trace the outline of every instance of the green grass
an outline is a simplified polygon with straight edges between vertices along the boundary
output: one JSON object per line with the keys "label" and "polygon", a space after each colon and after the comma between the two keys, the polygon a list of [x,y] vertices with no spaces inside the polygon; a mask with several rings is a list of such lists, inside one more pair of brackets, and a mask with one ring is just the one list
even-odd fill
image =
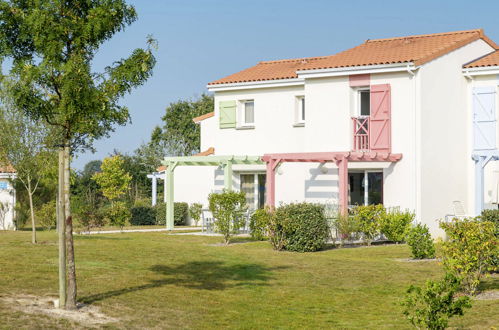
{"label": "green grass", "polygon": [[[268,242],[250,242],[228,246],[213,246],[221,240],[217,237],[178,236],[161,233],[130,233],[86,236],[76,236],[75,242],[79,300],[100,307],[103,312],[122,321],[107,327],[132,328],[230,328],[244,329],[267,328],[410,328],[401,311],[400,302],[407,287],[411,284],[421,284],[427,279],[439,278],[442,274],[441,266],[435,262],[413,263],[396,261],[410,256],[406,245],[334,249],[313,253],[274,252]],[[29,232],[0,232],[0,295],[30,294],[40,296],[57,296],[57,253],[56,236],[54,232],[39,233],[40,244],[34,246],[29,243]],[[499,300],[491,301],[476,301],[464,317],[455,317],[450,325],[461,328],[483,328],[499,325]],[[40,315],[30,315],[12,311],[0,302],[0,328],[66,328],[74,324]],[[497,280],[489,279],[485,286],[498,289]]]}

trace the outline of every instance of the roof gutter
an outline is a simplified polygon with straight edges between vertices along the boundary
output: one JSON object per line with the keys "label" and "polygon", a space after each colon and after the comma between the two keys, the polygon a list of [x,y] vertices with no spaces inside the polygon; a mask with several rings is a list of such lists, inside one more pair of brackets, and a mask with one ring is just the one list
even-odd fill
{"label": "roof gutter", "polygon": [[354,74],[372,74],[377,73],[400,72],[407,72],[414,76],[414,71],[418,68],[412,63],[396,63],[394,64],[373,65],[359,66],[346,67],[336,68],[320,69],[308,70],[301,70],[297,71],[298,77],[306,79],[309,78],[316,78],[327,77],[342,76]]}
{"label": "roof gutter", "polygon": [[246,89],[251,89],[264,88],[277,87],[300,86],[304,86],[304,79],[298,78],[294,78],[290,79],[281,79],[258,81],[245,82],[231,83],[220,84],[206,85],[207,89],[211,92],[226,91]]}
{"label": "roof gutter", "polygon": [[489,66],[487,67],[466,68],[463,68],[463,75],[468,78],[471,78],[472,76],[489,75],[495,75],[499,74],[499,66]]}

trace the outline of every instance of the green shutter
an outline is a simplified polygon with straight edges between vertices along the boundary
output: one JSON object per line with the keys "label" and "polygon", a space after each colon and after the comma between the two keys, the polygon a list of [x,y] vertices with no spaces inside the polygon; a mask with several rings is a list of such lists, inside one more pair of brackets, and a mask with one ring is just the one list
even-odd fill
{"label": "green shutter", "polygon": [[219,103],[220,117],[220,128],[235,128],[236,126],[236,101],[222,101]]}

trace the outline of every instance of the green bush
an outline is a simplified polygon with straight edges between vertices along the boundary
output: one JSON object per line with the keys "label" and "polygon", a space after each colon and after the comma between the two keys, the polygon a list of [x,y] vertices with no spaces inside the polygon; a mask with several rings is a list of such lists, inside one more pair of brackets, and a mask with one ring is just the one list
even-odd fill
{"label": "green bush", "polygon": [[294,203],[278,207],[272,215],[272,234],[281,240],[280,245],[280,249],[284,249],[289,251],[304,252],[312,252],[322,249],[329,235],[329,229],[327,220],[325,216],[323,205],[308,203]]}
{"label": "green bush", "polygon": [[130,224],[134,226],[151,225],[157,224],[156,223],[156,213],[154,208],[150,206],[135,206],[130,209],[131,213]]}
{"label": "green bush", "polygon": [[380,224],[381,233],[389,240],[395,242],[401,242],[405,240],[405,236],[411,225],[415,217],[414,213],[407,211],[401,211],[397,209],[387,211],[381,219],[381,226]]}
{"label": "green bush", "polygon": [[271,215],[267,209],[257,209],[252,215],[250,219],[250,225],[249,223],[251,237],[255,240],[264,240],[267,234],[267,228],[269,224]]}
{"label": "green bush", "polygon": [[419,329],[446,329],[449,320],[452,316],[464,314],[464,308],[471,308],[471,302],[469,296],[462,296],[456,299],[455,296],[460,286],[460,282],[456,277],[451,274],[447,274],[443,280],[437,281],[428,280],[424,288],[412,286],[407,290],[405,301],[402,303],[405,308],[403,313],[411,323],[414,326]]}
{"label": "green bush", "polygon": [[192,220],[194,220],[196,227],[201,218],[202,209],[203,205],[198,203],[194,203],[190,205],[189,210],[189,216],[190,216]]}
{"label": "green bush", "polygon": [[454,219],[450,222],[440,224],[441,228],[445,230],[448,240],[442,244],[443,259],[444,267],[462,280],[464,290],[470,294],[475,294],[478,285],[482,277],[489,271],[495,271],[494,259],[498,256],[498,239],[495,235],[495,227],[493,223],[488,221],[481,221],[478,219],[471,218],[469,219]]}
{"label": "green bush", "polygon": [[374,239],[374,238],[380,234],[381,224],[382,218],[384,218],[386,211],[383,205],[379,204],[380,205],[374,205],[358,206],[354,207],[352,212],[356,223],[358,223],[360,232],[363,234],[363,239],[369,246]]}
{"label": "green bush", "polygon": [[[188,211],[188,204],[184,202],[175,202],[174,205],[174,225],[180,225],[184,224],[187,217]],[[156,223],[158,225],[166,225],[166,203],[159,203],[155,205]]]}
{"label": "green bush", "polygon": [[174,203],[174,223],[176,226],[180,225],[184,225],[186,222],[188,214],[188,204],[184,202],[176,202],[178,203]]}
{"label": "green bush", "polygon": [[494,223],[495,227],[495,235],[499,237],[499,210],[497,209],[491,210],[493,209],[486,209],[488,210],[483,210],[480,216],[481,221],[486,221]]}
{"label": "green bush", "polygon": [[356,235],[359,231],[359,225],[356,217],[351,216],[347,214],[345,215],[338,213],[338,216],[334,219],[333,226],[336,228],[338,237],[342,246],[345,241],[351,240],[356,238]]}
{"label": "green bush", "polygon": [[53,228],[56,228],[57,223],[56,208],[55,201],[51,201],[42,205],[40,208],[35,211],[35,217],[39,225],[43,227],[47,230],[49,230]]}
{"label": "green bush", "polygon": [[72,213],[74,225],[75,230],[79,231],[84,230],[89,231],[93,228],[98,228],[102,227],[107,224],[108,219],[106,216],[111,205],[108,204],[101,207],[96,207],[82,198],[73,195],[71,202]]}
{"label": "green bush", "polygon": [[433,241],[428,228],[426,225],[418,224],[409,229],[406,236],[406,241],[411,249],[412,255],[414,259],[430,259],[435,257],[435,249]]}
{"label": "green bush", "polygon": [[228,244],[232,235],[238,233],[243,223],[243,216],[246,209],[246,197],[244,192],[236,192],[229,190],[225,190],[221,193],[212,193],[208,195],[209,208],[213,215],[215,228],[216,228],[217,232],[223,235],[225,244]]}
{"label": "green bush", "polygon": [[122,229],[128,224],[131,217],[131,213],[129,208],[125,202],[119,201],[115,201],[108,209],[107,207],[106,217],[111,225],[118,226]]}

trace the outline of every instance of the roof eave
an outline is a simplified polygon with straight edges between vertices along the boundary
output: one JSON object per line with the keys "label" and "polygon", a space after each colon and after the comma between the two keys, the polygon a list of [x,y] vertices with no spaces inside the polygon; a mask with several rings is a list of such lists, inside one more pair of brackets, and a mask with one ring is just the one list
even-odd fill
{"label": "roof eave", "polygon": [[305,79],[312,78],[330,77],[337,76],[342,76],[356,74],[363,74],[384,73],[393,72],[412,71],[417,69],[413,62],[405,62],[401,63],[381,64],[372,65],[356,66],[333,68],[325,68],[319,69],[301,70],[297,71],[298,77]]}
{"label": "roof eave", "polygon": [[209,84],[205,87],[211,92],[225,91],[246,89],[265,88],[277,87],[300,86],[304,85],[304,79],[298,78],[293,78],[289,79],[283,79],[263,80],[257,81],[237,82],[233,83],[213,84]]}
{"label": "roof eave", "polygon": [[466,76],[490,75],[494,75],[499,74],[499,65],[494,65],[496,66],[473,67],[463,68],[463,74]]}

